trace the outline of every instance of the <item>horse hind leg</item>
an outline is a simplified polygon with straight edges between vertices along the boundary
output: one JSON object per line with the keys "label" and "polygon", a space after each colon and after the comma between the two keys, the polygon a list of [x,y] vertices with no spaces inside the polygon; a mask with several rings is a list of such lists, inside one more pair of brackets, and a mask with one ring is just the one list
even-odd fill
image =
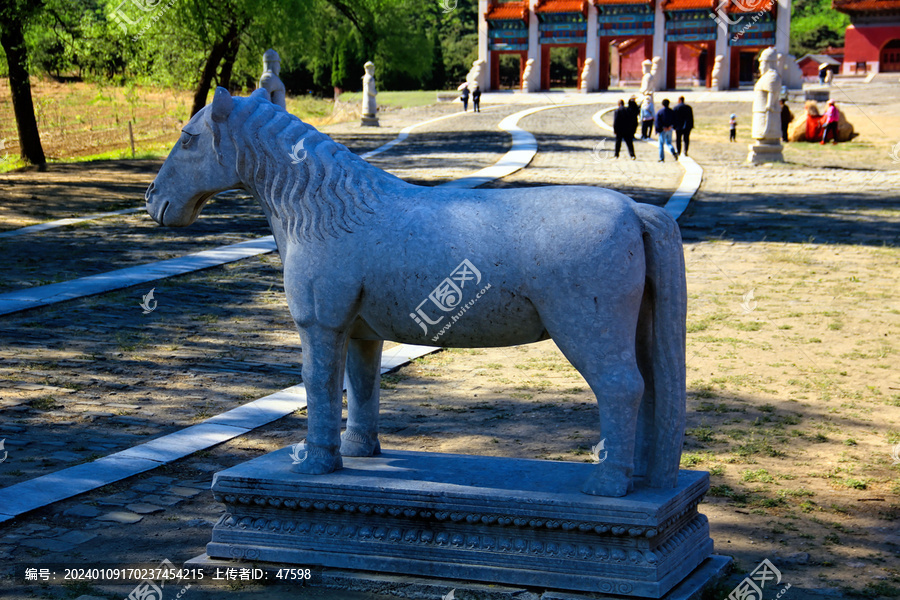
{"label": "horse hind leg", "polygon": [[381,450],[378,435],[381,357],[382,355],[383,341],[356,340],[350,339],[347,358],[347,377],[348,417],[346,430],[342,436],[341,455],[359,457],[379,455]]}
{"label": "horse hind leg", "polygon": [[630,355],[612,360],[608,357],[601,360],[597,368],[588,368],[581,371],[596,397],[598,403],[601,437],[604,443],[598,457],[601,461],[581,488],[583,492],[591,495],[618,497],[626,495],[633,487],[637,418],[643,390],[643,382],[632,353],[621,353]]}
{"label": "horse hind leg", "polygon": [[587,327],[548,328],[551,336],[565,356],[582,375],[597,398],[601,435],[604,445],[598,457],[601,461],[583,486],[581,491],[592,495],[612,497],[624,496],[631,490],[634,471],[635,439],[638,413],[644,387],[643,379],[637,365],[634,342],[634,326],[629,327],[627,323],[634,323],[628,310],[619,313],[620,319],[599,319]]}

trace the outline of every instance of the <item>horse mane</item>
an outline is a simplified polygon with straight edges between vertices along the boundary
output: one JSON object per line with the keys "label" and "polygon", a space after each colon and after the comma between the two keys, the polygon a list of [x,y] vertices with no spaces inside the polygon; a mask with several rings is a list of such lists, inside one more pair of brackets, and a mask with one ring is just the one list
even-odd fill
{"label": "horse mane", "polygon": [[[223,132],[228,134],[235,148],[236,172],[243,181],[282,224],[289,239],[296,242],[340,236],[341,231],[352,232],[352,225],[361,225],[366,214],[375,214],[373,207],[393,177],[356,156],[346,148],[284,110],[259,96],[234,99],[234,109],[225,122],[220,124],[210,119],[217,149]],[[305,158],[298,163],[291,161],[291,152],[301,140]]]}

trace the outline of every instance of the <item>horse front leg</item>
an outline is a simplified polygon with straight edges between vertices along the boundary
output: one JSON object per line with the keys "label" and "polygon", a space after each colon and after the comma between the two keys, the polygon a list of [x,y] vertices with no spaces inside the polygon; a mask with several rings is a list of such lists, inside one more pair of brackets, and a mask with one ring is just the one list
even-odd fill
{"label": "horse front leg", "polygon": [[308,433],[306,441],[307,457],[293,467],[296,472],[311,474],[323,474],[332,472],[342,467],[341,455],[339,451],[342,408],[343,377],[348,338],[346,333],[318,327],[300,328],[303,356],[302,374],[307,394]]}
{"label": "horse front leg", "polygon": [[347,367],[348,409],[347,428],[342,437],[341,452],[342,456],[373,456],[381,453],[378,439],[379,404],[381,360],[383,344],[383,340],[357,340],[351,339],[348,344]]}

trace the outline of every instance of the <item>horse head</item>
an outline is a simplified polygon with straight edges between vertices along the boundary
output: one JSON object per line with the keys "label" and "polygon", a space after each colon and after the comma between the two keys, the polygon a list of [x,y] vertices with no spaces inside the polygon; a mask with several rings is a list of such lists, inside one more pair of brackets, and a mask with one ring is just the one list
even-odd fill
{"label": "horse head", "polygon": [[[188,226],[195,221],[206,201],[216,194],[226,190],[244,187],[236,168],[236,150],[232,137],[222,133],[237,102],[224,88],[218,87],[215,93],[212,104],[205,107],[192,117],[182,130],[180,140],[173,148],[156,177],[145,193],[147,211],[156,222],[165,226]],[[250,96],[262,96],[268,101],[268,92],[261,88]]]}

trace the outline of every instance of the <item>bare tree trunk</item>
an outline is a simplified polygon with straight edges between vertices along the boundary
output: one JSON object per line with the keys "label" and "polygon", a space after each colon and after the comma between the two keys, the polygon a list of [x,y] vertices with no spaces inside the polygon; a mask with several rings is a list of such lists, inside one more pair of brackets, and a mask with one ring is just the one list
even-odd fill
{"label": "bare tree trunk", "polygon": [[235,36],[227,51],[224,56],[218,79],[220,86],[231,91],[231,83],[233,68],[240,45],[240,36]]}
{"label": "bare tree trunk", "polygon": [[11,20],[0,26],[0,42],[6,55],[8,67],[8,77],[10,85],[14,114],[16,119],[21,155],[26,162],[37,166],[42,170],[46,168],[46,162],[36,121],[27,65],[27,51],[24,40],[21,21]]}
{"label": "bare tree trunk", "polygon": [[234,40],[239,37],[239,32],[236,24],[232,23],[222,40],[216,43],[211,50],[206,62],[197,88],[195,92],[191,114],[193,116],[206,105],[206,99],[214,77],[223,58],[229,50]]}

